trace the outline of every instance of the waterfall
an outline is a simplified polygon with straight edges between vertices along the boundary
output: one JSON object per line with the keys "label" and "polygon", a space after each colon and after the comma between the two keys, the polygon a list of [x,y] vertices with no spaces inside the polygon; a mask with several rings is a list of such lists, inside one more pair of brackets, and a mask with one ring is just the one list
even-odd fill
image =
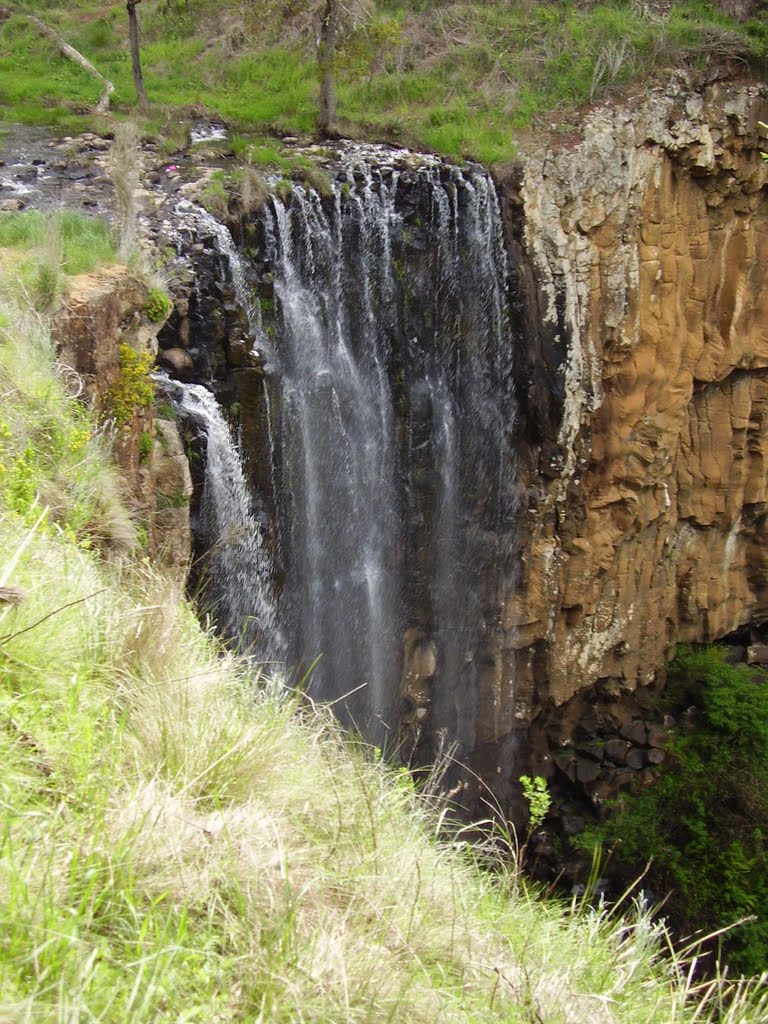
{"label": "waterfall", "polygon": [[280,657],[283,646],[272,584],[272,565],[263,541],[264,525],[259,522],[245,477],[239,452],[214,395],[203,386],[170,381],[163,376],[162,386],[172,397],[180,414],[193,422],[204,437],[206,447],[205,468],[201,506],[201,528],[207,547],[208,604],[214,608],[221,631],[238,641],[240,646],[266,659]]}
{"label": "waterfall", "polygon": [[[475,740],[475,698],[488,657],[489,637],[499,630],[501,595],[514,509],[514,455],[509,442],[514,415],[511,342],[506,310],[507,269],[497,197],[491,179],[479,168],[457,169],[427,159],[418,170],[381,164],[362,154],[337,176],[330,199],[298,183],[289,197],[274,195],[259,215],[261,287],[271,290],[274,322],[265,329],[250,280],[252,272],[225,229],[204,223],[228,261],[235,291],[250,320],[252,338],[270,349],[268,373],[258,384],[271,464],[261,478],[270,493],[264,505],[274,509],[272,567],[245,489],[233,497],[233,470],[223,471],[231,490],[225,493],[206,477],[206,507],[217,537],[234,531],[239,541],[216,566],[227,630],[235,634],[250,605],[262,631],[272,627],[298,677],[315,662],[308,685],[313,698],[333,702],[342,719],[376,743],[397,743],[396,727],[403,695],[405,632],[416,635],[434,651],[434,673],[425,682],[431,726],[470,750]],[[208,463],[220,457],[209,430]],[[253,533],[253,549],[240,545]],[[232,455],[231,437],[222,445]],[[276,600],[273,579],[281,579]]]}
{"label": "waterfall", "polygon": [[204,209],[186,200],[181,200],[176,207],[177,215],[196,226],[197,230],[209,234],[215,238],[219,252],[226,257],[233,289],[238,303],[246,315],[251,338],[263,345],[265,340],[262,324],[261,307],[255,295],[247,262],[236,246],[229,229]]}
{"label": "waterfall", "polygon": [[280,425],[283,471],[280,504],[280,526],[288,562],[281,617],[293,633],[295,655],[305,664],[322,655],[313,673],[312,690],[319,699],[336,699],[347,693],[346,714],[363,732],[377,736],[392,717],[399,670],[403,596],[399,557],[401,524],[396,467],[395,407],[388,370],[390,341],[385,317],[377,318],[374,295],[391,302],[391,266],[386,254],[395,185],[349,192],[349,201],[343,204],[340,185],[329,211],[316,193],[296,188],[289,210],[277,197],[268,223],[275,253],[275,293],[280,311]]}

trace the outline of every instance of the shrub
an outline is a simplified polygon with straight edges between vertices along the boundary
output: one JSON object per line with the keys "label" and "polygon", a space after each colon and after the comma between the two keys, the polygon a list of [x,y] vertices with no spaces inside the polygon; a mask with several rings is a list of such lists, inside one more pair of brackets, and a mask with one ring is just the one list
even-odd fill
{"label": "shrub", "polygon": [[154,323],[161,323],[168,319],[173,309],[173,305],[169,297],[162,289],[156,287],[150,289],[144,311],[150,321]]}
{"label": "shrub", "polygon": [[108,409],[120,427],[129,422],[136,410],[147,408],[153,404],[155,396],[155,385],[150,376],[154,361],[150,353],[139,353],[124,343],[120,346],[118,378],[109,390],[106,397]]}
{"label": "shrub", "polygon": [[616,819],[608,823],[602,838],[619,842],[619,860],[635,872],[653,857],[653,884],[671,893],[667,906],[677,927],[685,931],[725,927],[753,914],[758,917],[724,936],[726,958],[733,968],[754,974],[768,967],[768,707],[768,685],[749,667],[725,665],[719,648],[695,649],[684,647],[672,662],[665,701],[667,709],[686,722],[687,735],[679,735],[672,742],[669,762],[654,785],[624,800]]}

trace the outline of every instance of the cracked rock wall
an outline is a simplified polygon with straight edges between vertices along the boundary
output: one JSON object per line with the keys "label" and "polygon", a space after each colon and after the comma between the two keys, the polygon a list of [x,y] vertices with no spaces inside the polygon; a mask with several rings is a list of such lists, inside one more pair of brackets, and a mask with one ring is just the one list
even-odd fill
{"label": "cracked rock wall", "polygon": [[[541,331],[563,347],[560,386],[550,389],[560,418],[556,436],[546,436],[546,427],[529,431],[529,512],[521,589],[507,598],[504,625],[506,657],[516,682],[510,701],[519,724],[532,719],[542,707],[558,707],[595,683],[614,695],[653,681],[675,642],[713,640],[747,623],[768,618],[768,546],[766,542],[768,431],[768,242],[767,163],[761,159],[759,121],[768,119],[768,91],[754,84],[716,83],[697,93],[680,81],[661,93],[591,113],[576,139],[553,139],[527,156],[521,178],[505,187],[509,237],[532,269]],[[555,417],[538,411],[542,424]]]}

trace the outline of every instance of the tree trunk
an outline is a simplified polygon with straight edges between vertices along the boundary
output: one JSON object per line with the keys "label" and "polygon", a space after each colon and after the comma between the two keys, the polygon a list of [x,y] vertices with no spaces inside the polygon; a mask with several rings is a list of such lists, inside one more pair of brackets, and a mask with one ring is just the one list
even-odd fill
{"label": "tree trunk", "polygon": [[144,85],[140,59],[138,21],[136,11],[136,6],[142,0],[126,0],[129,22],[129,37],[133,76],[139,107],[142,113],[146,113],[150,107]]}
{"label": "tree trunk", "polygon": [[336,99],[333,75],[333,68],[339,21],[339,16],[337,0],[326,0],[326,7],[322,22],[318,52],[318,59],[320,78],[320,96],[319,129],[325,133],[333,133],[336,119]]}

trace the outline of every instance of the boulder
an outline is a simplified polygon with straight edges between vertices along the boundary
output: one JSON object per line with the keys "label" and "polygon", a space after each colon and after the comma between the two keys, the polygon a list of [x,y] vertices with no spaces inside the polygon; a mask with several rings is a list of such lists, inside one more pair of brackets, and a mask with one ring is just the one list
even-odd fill
{"label": "boulder", "polygon": [[762,644],[755,644],[747,647],[746,657],[747,663],[751,665],[768,665],[768,645]]}
{"label": "boulder", "polygon": [[158,355],[158,363],[165,368],[169,369],[180,377],[187,378],[191,377],[194,372],[194,362],[189,352],[183,348],[175,347],[161,350]]}

